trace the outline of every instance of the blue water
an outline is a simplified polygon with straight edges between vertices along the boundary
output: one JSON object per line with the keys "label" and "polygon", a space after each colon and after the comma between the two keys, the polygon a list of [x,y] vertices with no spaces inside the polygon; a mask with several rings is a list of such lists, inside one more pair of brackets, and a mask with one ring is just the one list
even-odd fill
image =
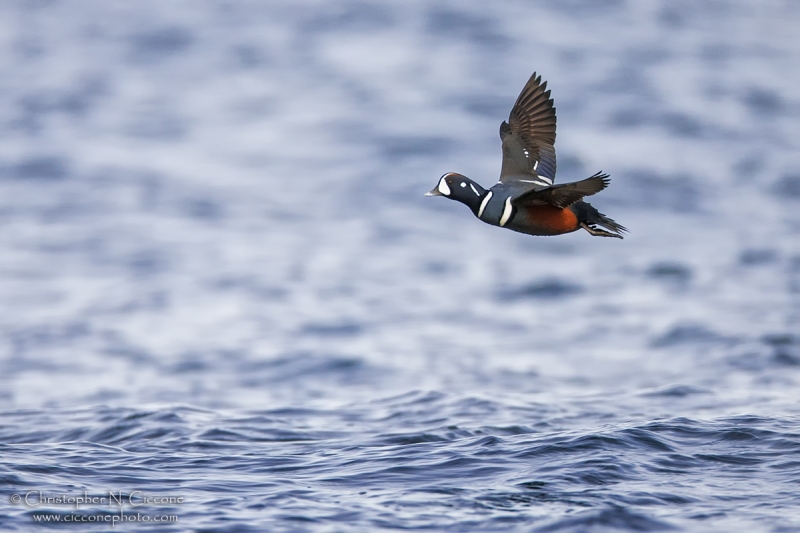
{"label": "blue water", "polygon": [[[399,2],[43,1],[0,2],[0,531],[316,531],[799,531],[800,527],[800,124],[800,6],[786,2],[567,1],[538,3],[413,0]],[[624,241],[590,237],[586,232],[538,239],[481,224],[460,204],[422,196],[445,171],[458,171],[489,187],[500,173],[498,126],[533,70],[549,81],[558,111],[559,181],[577,180],[602,169],[612,175],[611,186],[591,202],[632,231]]]}

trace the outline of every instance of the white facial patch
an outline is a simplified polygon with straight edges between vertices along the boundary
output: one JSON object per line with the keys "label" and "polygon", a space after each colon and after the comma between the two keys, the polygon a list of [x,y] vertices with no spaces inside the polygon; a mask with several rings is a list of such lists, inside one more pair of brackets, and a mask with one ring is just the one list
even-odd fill
{"label": "white facial patch", "polygon": [[489,201],[493,194],[492,191],[489,191],[486,196],[482,201],[479,208],[478,215],[479,219],[482,215]]}
{"label": "white facial patch", "polygon": [[476,188],[473,184],[470,184],[470,186],[474,193],[478,196],[480,196],[480,194]]}
{"label": "white facial patch", "polygon": [[511,216],[513,211],[513,207],[511,203],[511,195],[506,200],[501,218],[499,223],[502,228],[509,220]]}
{"label": "white facial patch", "polygon": [[465,182],[461,182],[460,186],[463,188],[467,187],[466,186],[466,183]]}
{"label": "white facial patch", "polygon": [[443,195],[448,197],[451,193],[451,191],[446,181],[445,177],[441,177],[438,187],[438,191]]}

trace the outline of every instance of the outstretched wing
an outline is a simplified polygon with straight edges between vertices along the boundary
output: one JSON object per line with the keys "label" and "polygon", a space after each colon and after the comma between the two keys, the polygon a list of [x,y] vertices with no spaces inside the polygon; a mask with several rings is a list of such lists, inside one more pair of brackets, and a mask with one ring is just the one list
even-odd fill
{"label": "outstretched wing", "polygon": [[556,135],[556,111],[545,82],[534,73],[521,92],[509,116],[509,121],[501,123],[500,134],[502,140],[503,158],[500,178],[500,182],[521,181],[531,181],[540,185],[551,185],[555,177],[556,169],[556,155],[554,146]]}
{"label": "outstretched wing", "polygon": [[556,185],[528,191],[511,200],[513,205],[520,206],[549,205],[560,208],[566,208],[585,197],[592,195],[606,188],[610,182],[608,175],[601,172],[581,181]]}

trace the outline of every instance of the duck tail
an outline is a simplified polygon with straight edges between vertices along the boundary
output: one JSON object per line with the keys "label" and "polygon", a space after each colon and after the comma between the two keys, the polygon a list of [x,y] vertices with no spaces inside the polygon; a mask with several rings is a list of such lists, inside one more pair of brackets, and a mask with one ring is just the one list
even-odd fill
{"label": "duck tail", "polygon": [[[600,212],[590,204],[582,201],[579,201],[569,207],[577,217],[581,226],[593,235],[601,236],[614,237],[622,239],[624,234],[628,233],[628,229]],[[599,226],[609,231],[598,230],[593,226]]]}

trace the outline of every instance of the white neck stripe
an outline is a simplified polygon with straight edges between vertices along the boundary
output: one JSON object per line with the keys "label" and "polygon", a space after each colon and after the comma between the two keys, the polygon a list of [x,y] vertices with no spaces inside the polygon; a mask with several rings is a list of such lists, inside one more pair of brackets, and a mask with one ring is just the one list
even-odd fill
{"label": "white neck stripe", "polygon": [[492,191],[489,191],[486,196],[482,201],[479,208],[478,215],[479,219],[482,215],[489,201],[493,194]]}
{"label": "white neck stripe", "polygon": [[505,202],[503,213],[499,223],[502,228],[509,220],[513,211],[513,207],[511,203],[511,196],[508,196]]}

